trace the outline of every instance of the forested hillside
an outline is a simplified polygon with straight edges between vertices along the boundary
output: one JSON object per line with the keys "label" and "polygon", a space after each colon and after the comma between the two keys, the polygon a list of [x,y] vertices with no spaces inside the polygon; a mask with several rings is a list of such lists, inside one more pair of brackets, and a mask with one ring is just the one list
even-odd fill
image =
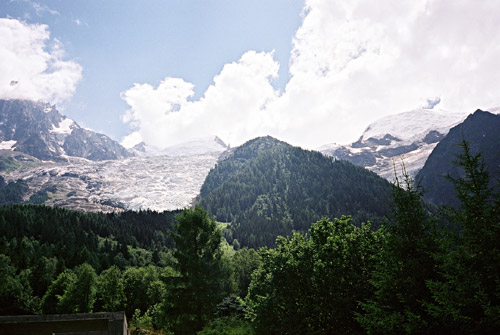
{"label": "forested hillside", "polygon": [[231,223],[225,233],[226,239],[236,247],[242,246],[255,247],[274,245],[276,237],[289,235],[294,231],[306,232],[312,223],[323,217],[334,218],[343,215],[352,215],[352,222],[358,225],[369,220],[378,226],[383,216],[389,214],[391,186],[388,182],[375,174],[345,161],[336,161],[317,152],[309,151],[294,147],[270,137],[263,137],[252,140],[237,148],[225,159],[219,162],[206,178],[200,193],[200,204],[221,221]]}
{"label": "forested hillside", "polygon": [[[0,208],[0,252],[4,268],[23,276],[22,280],[13,278],[8,287],[10,298],[3,297],[0,313],[4,314],[9,311],[29,311],[37,299],[41,299],[52,281],[68,269],[73,269],[85,263],[98,273],[114,265],[123,270],[130,266],[165,265],[168,250],[173,247],[173,240],[168,236],[173,227],[175,212],[158,213],[149,211],[137,212],[125,212],[118,214],[85,213],[34,205],[13,205]],[[16,297],[16,290],[21,290],[20,295]]]}

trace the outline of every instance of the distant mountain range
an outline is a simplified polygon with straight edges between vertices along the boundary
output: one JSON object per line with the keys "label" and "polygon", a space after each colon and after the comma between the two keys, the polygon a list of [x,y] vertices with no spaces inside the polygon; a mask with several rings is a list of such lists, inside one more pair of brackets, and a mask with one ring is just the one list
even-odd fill
{"label": "distant mountain range", "polygon": [[80,157],[95,161],[115,159],[119,159],[132,156],[133,155],[115,141],[104,135],[82,128],[74,121],[60,114],[55,107],[47,103],[22,100],[0,100],[0,149],[7,149],[27,154],[42,160],[67,161],[67,157]]}
{"label": "distant mountain range", "polygon": [[216,162],[221,153],[228,147],[217,137],[205,138],[160,150],[143,144],[129,151],[108,137],[82,128],[74,121],[60,114],[55,107],[47,103],[18,100],[0,100],[0,177],[0,188],[5,194],[4,203],[31,202],[87,211],[120,211],[126,209],[135,209],[172,210],[189,206],[198,194],[205,177]]}
{"label": "distant mountain range", "polygon": [[448,133],[449,129],[459,123],[466,117],[462,114],[450,113],[437,110],[420,109],[385,117],[369,125],[358,141],[348,145],[341,145],[331,144],[322,146],[318,150],[327,155],[340,159],[344,159],[370,170],[391,181],[394,179],[394,163],[398,171],[403,161],[407,171],[414,176],[423,166],[427,158],[440,140]]}
{"label": "distant mountain range", "polygon": [[[46,103],[21,100],[0,100],[0,178],[0,203],[31,202],[88,211],[121,211],[125,209],[171,210],[190,206],[201,191],[201,201],[222,221],[246,220],[252,216],[260,223],[263,203],[279,203],[284,206],[273,208],[284,221],[283,231],[305,230],[311,218],[321,215],[353,214],[363,219],[380,214],[374,209],[362,212],[370,201],[361,194],[349,199],[342,206],[332,207],[330,193],[342,200],[345,192],[327,178],[322,182],[332,188],[325,189],[321,198],[307,194],[308,203],[302,219],[289,208],[299,205],[290,201],[292,194],[303,192],[309,185],[303,180],[316,183],[310,176],[292,174],[294,163],[299,171],[306,161],[313,162],[308,171],[325,177],[327,168],[338,169],[343,166],[356,176],[361,172],[352,166],[323,160],[319,154],[301,150],[271,138],[263,138],[251,141],[239,148],[230,148],[215,136],[197,139],[162,149],[142,143],[128,150],[107,136],[82,128],[74,121],[60,114],[55,107]],[[456,153],[448,143],[456,142],[457,130],[448,131],[463,122],[463,115],[434,110],[422,109],[389,116],[371,124],[357,141],[349,145],[325,145],[319,149],[325,155],[366,168],[391,181],[394,177],[394,166],[403,162],[410,173],[416,175],[430,157],[420,176],[427,191],[427,199],[438,203],[448,198],[438,191],[450,193],[449,186],[441,186],[442,175],[451,168],[449,153]],[[498,171],[498,148],[496,115],[482,116],[485,112],[477,112],[456,129],[460,129],[478,150],[484,151],[488,166],[494,171]],[[255,198],[255,188],[260,182],[255,181],[253,186],[241,174],[248,170],[254,171],[250,179],[258,175],[268,183]],[[244,205],[232,192],[237,189],[232,182],[241,177],[239,183],[246,186],[238,191],[246,196]],[[273,186],[271,178],[283,178],[275,183],[289,185],[279,192],[288,192],[286,197],[275,190],[265,188]],[[230,201],[238,201],[239,211],[225,203],[217,203],[225,197]],[[271,164],[275,170],[284,170],[282,174],[268,175]],[[231,231],[237,236],[239,230],[233,226]],[[291,182],[290,174],[299,179]],[[223,189],[232,196],[223,196]],[[360,199],[367,203],[361,207]]]}

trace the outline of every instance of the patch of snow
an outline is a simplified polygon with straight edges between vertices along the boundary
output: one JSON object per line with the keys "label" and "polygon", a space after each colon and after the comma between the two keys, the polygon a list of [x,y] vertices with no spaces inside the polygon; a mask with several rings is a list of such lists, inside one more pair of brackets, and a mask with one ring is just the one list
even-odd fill
{"label": "patch of snow", "polygon": [[316,147],[316,151],[320,151],[321,152],[336,149],[342,146],[336,143],[330,143],[321,146],[317,148]]}
{"label": "patch of snow", "polygon": [[13,150],[14,145],[18,142],[14,140],[8,140],[10,141],[6,141],[0,142],[0,150]]}
{"label": "patch of snow", "polygon": [[464,120],[468,116],[461,113],[452,113],[440,110],[420,109],[411,111],[387,116],[369,125],[361,137],[365,140],[369,138],[382,139],[387,133],[404,141],[414,141],[423,138],[429,131],[434,130],[446,135],[450,128]]}
{"label": "patch of snow", "polygon": [[202,155],[212,153],[220,153],[226,150],[229,147],[216,136],[209,136],[211,137],[197,138],[189,141],[163,148],[158,148],[147,144],[141,143],[137,149],[131,149],[139,156],[144,156],[148,157],[163,156],[176,157],[185,156]]}
{"label": "patch of snow", "polygon": [[54,133],[64,135],[70,135],[72,131],[75,127],[75,122],[68,118],[66,118],[61,121],[57,127],[54,124],[51,132]]}

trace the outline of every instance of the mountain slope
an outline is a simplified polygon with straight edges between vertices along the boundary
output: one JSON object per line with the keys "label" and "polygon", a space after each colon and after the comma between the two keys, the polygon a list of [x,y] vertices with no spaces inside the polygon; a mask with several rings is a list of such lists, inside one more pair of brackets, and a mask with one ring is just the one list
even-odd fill
{"label": "mountain slope", "polygon": [[456,207],[459,205],[452,183],[444,177],[448,174],[455,178],[463,176],[463,172],[461,168],[453,164],[461,150],[458,144],[464,139],[469,142],[472,154],[482,153],[486,167],[490,173],[490,180],[494,183],[496,178],[500,177],[500,115],[496,115],[488,112],[478,110],[473,114],[469,115],[464,122],[451,129],[445,138],[440,141],[427,160],[424,166],[417,176],[417,180],[419,180],[425,191],[424,198],[436,204],[444,204]]}
{"label": "mountain slope", "polygon": [[[20,154],[9,152],[10,156],[0,156],[0,174],[11,184],[17,181],[19,185],[10,185],[6,203],[20,203],[12,199],[19,199],[21,194],[21,200],[77,210],[90,211],[121,211],[125,209],[138,210],[150,209],[160,211],[189,207],[195,197],[199,194],[200,188],[207,174],[216,164],[220,152],[197,155],[174,157],[165,156],[143,157],[132,157],[124,159],[101,161],[91,161],[80,158],[68,157],[68,162],[47,162],[34,159],[22,161]],[[2,191],[0,186],[0,200]],[[11,191],[17,191],[13,195]]]}
{"label": "mountain slope", "polygon": [[24,100],[0,100],[0,148],[24,153],[43,160],[65,161],[67,156],[80,157],[95,161],[102,160],[118,159],[131,156],[129,152],[118,143],[106,136],[82,128],[74,121],[61,115],[54,106],[47,103]]}
{"label": "mountain slope", "polygon": [[237,148],[227,157],[219,162],[208,175],[201,189],[199,202],[220,221],[231,222],[226,233],[226,238],[235,245],[254,247],[273,246],[277,235],[288,235],[294,231],[306,231],[312,223],[325,216],[332,218],[352,214],[355,224],[370,219],[376,220],[389,212],[391,193],[391,184],[371,172],[345,161],[335,161],[317,152],[302,150],[270,137],[263,137],[252,140]]}
{"label": "mountain slope", "polygon": [[450,128],[463,120],[464,116],[460,114],[426,109],[421,109],[385,117],[369,125],[358,141],[351,144],[342,146],[333,144],[323,146],[317,150],[327,155],[340,159],[344,159],[370,170],[389,180],[394,178],[393,162],[397,165],[404,161],[407,170],[410,174],[415,175],[419,171],[438,142],[446,135]]}

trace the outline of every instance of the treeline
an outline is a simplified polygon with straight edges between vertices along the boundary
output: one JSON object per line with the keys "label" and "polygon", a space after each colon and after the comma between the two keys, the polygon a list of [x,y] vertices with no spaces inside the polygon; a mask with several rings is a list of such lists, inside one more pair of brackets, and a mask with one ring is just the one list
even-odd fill
{"label": "treeline", "polygon": [[1,293],[1,301],[0,314],[40,312],[39,303],[51,283],[68,270],[73,270],[85,263],[98,273],[113,266],[123,270],[131,266],[140,267],[151,265],[162,266],[167,264],[170,251],[174,244],[169,232],[173,229],[175,212],[158,213],[153,211],[125,212],[116,214],[86,213],[34,205],[8,205],[0,208],[0,250],[2,274],[10,280],[2,282],[6,285]]}
{"label": "treeline", "polygon": [[224,236],[235,248],[244,247],[258,248],[263,246],[274,247],[277,236],[290,236],[294,231],[307,232],[311,224],[323,217],[334,218],[352,212],[352,223],[359,225],[363,222],[371,221],[377,228],[383,217],[388,215],[391,203],[391,187],[389,183],[375,174],[345,161],[335,161],[317,152],[309,151],[294,147],[270,137],[262,137],[250,141],[238,148],[228,157],[220,162],[208,175],[201,189],[200,196],[200,204],[216,217],[217,221],[232,222],[224,232]]}

